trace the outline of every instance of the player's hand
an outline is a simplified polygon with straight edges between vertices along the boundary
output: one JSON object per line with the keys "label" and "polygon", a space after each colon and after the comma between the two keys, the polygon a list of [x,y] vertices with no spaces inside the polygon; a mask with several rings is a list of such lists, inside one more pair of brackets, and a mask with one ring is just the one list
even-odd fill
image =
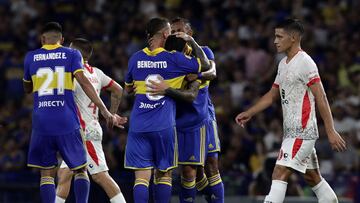
{"label": "player's hand", "polygon": [[190,82],[195,81],[197,78],[198,80],[198,75],[196,74],[189,74],[187,75],[186,76],[186,80]]}
{"label": "player's hand", "polygon": [[127,117],[123,117],[118,115],[119,114],[114,114],[115,118],[115,122],[114,126],[118,127],[119,128],[124,129],[124,124],[126,124],[128,120]]}
{"label": "player's hand", "polygon": [[114,127],[116,121],[116,117],[112,114],[106,109],[102,111],[101,112],[101,113],[104,117],[106,121],[106,124],[108,128],[113,128],[113,125]]}
{"label": "player's hand", "polygon": [[158,81],[149,80],[149,82],[150,83],[146,84],[147,88],[147,93],[149,93],[154,96],[157,95],[165,95],[165,90],[169,88],[169,86],[162,78],[158,78]]}
{"label": "player's hand", "polygon": [[327,133],[328,135],[329,142],[331,146],[334,151],[339,151],[337,152],[345,151],[346,149],[346,143],[343,138],[339,135],[339,133],[334,130],[331,131]]}
{"label": "player's hand", "polygon": [[236,123],[242,127],[244,128],[245,125],[252,117],[249,113],[245,111],[246,112],[243,112],[237,115],[235,119]]}
{"label": "player's hand", "polygon": [[189,35],[184,32],[176,32],[173,34],[177,36],[176,37],[184,39],[186,42],[189,42],[194,40],[192,36]]}

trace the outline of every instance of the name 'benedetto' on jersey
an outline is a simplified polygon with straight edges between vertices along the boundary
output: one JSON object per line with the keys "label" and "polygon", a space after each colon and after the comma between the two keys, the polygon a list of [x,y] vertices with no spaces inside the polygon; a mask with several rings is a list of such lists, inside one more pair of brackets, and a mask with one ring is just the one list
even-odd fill
{"label": "name 'benedetto' on jersey", "polygon": [[299,51],[287,64],[287,57],[283,58],[278,65],[278,71],[273,87],[279,88],[283,113],[283,118],[284,138],[293,137],[291,138],[312,139],[318,139],[318,132],[315,107],[315,99],[310,89],[310,86],[317,82],[320,82],[320,78],[316,64],[307,53],[303,51]]}
{"label": "name 'benedetto' on jersey", "polygon": [[130,127],[129,131],[136,132],[147,132],[160,131],[167,128],[175,126],[175,101],[169,97],[165,96],[154,96],[146,93],[146,84],[151,80],[155,81],[159,78],[163,78],[171,87],[179,89],[182,85],[186,74],[200,72],[201,68],[199,59],[190,57],[178,52],[169,52],[162,48],[158,48],[151,51],[147,47],[133,54],[128,63],[128,70],[125,81],[127,85],[136,85],[136,93],[135,100],[130,119]]}
{"label": "name 'benedetto' on jersey", "polygon": [[83,71],[82,57],[79,51],[59,45],[44,45],[42,48],[28,52],[26,55],[24,63],[24,82],[33,82],[33,91],[34,103],[32,116],[33,118],[32,122],[33,130],[38,135],[50,136],[66,134],[74,131],[79,128],[79,120],[77,116],[77,111],[74,99],[74,74],[79,71]]}

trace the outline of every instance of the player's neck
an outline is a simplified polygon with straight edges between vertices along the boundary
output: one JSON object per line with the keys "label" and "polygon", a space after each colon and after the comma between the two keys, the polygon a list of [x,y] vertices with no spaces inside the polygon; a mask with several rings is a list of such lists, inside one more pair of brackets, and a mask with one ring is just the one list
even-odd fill
{"label": "player's neck", "polygon": [[286,62],[289,63],[294,56],[300,51],[302,50],[300,46],[294,46],[292,47],[286,52],[287,58]]}
{"label": "player's neck", "polygon": [[152,51],[158,48],[163,47],[164,47],[164,42],[160,40],[156,39],[152,40],[149,44],[149,49]]}

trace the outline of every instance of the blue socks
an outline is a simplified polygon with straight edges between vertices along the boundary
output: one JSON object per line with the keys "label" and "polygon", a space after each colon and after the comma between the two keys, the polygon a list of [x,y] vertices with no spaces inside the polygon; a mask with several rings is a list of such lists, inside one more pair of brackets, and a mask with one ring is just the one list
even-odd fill
{"label": "blue socks", "polygon": [[195,186],[196,182],[195,179],[188,180],[183,177],[181,177],[181,187],[180,194],[179,199],[180,197],[180,203],[186,203],[195,202],[195,198],[196,196],[197,190]]}
{"label": "blue socks", "polygon": [[56,195],[55,188],[54,178],[50,176],[42,176],[40,182],[40,192],[41,198],[43,203],[54,203]]}
{"label": "blue socks", "polygon": [[90,188],[90,184],[89,179],[86,173],[87,172],[83,172],[75,174],[74,179],[74,190],[76,198],[76,203],[87,203],[88,201],[89,194]]}
{"label": "blue socks", "polygon": [[170,177],[163,177],[159,178],[155,178],[154,181],[155,186],[154,189],[154,201],[157,203],[169,203],[171,199],[172,182],[172,178]]}
{"label": "blue socks", "polygon": [[224,203],[224,186],[221,179],[220,175],[219,173],[215,175],[208,178],[209,184],[209,191],[211,195],[210,198],[212,203]]}
{"label": "blue socks", "polygon": [[134,202],[137,203],[148,203],[149,197],[149,183],[148,181],[144,179],[139,179],[139,178],[135,180],[134,189],[133,187],[133,192]]}

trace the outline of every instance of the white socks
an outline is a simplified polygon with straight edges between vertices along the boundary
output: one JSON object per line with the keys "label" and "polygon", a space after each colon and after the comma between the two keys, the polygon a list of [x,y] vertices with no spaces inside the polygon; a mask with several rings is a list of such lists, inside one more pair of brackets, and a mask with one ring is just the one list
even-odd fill
{"label": "white socks", "polygon": [[55,203],[65,203],[66,200],[58,196],[56,196]]}
{"label": "white socks", "polygon": [[319,203],[338,203],[338,201],[337,197],[335,193],[329,185],[325,179],[322,179],[317,185],[312,188],[312,189],[316,195]]}
{"label": "white socks", "polygon": [[110,200],[111,203],[126,203],[125,199],[122,193],[120,191],[120,193],[116,195],[112,198]]}
{"label": "white socks", "polygon": [[283,201],[284,201],[288,183],[283,181],[277,180],[272,180],[272,183],[271,188],[269,193],[265,198],[264,203],[283,203]]}

